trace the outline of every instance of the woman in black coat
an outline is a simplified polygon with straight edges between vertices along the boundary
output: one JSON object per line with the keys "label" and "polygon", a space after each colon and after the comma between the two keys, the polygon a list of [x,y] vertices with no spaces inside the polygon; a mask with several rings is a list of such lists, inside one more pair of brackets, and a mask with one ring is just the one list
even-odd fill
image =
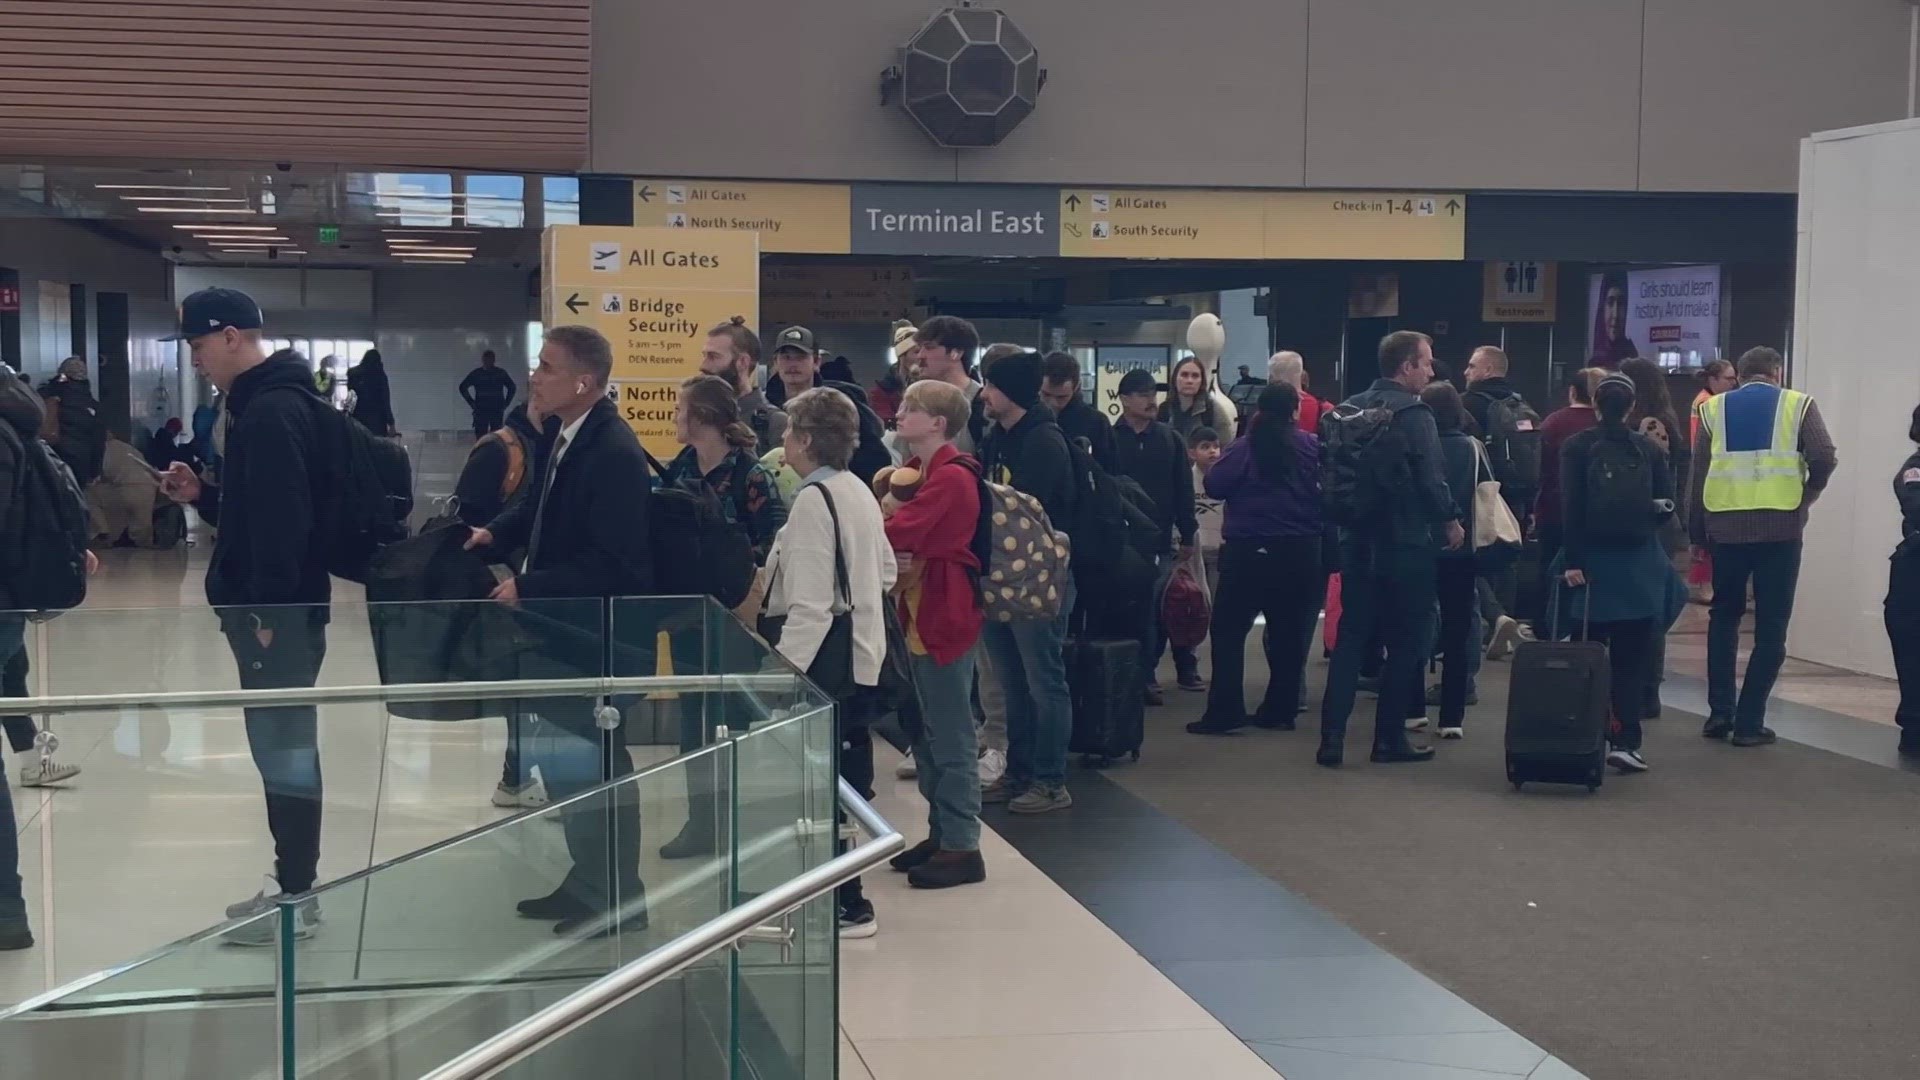
{"label": "woman in black coat", "polygon": [[1467,526],[1466,541],[1456,549],[1441,551],[1437,560],[1437,594],[1440,611],[1438,643],[1443,665],[1442,671],[1439,735],[1442,739],[1461,739],[1472,670],[1471,651],[1480,648],[1474,605],[1478,576],[1474,553],[1474,494],[1480,459],[1479,443],[1464,427],[1471,422],[1459,392],[1451,383],[1435,381],[1422,392],[1422,401],[1433,411],[1440,436],[1445,476],[1457,518]]}
{"label": "woman in black coat", "polygon": [[349,370],[347,377],[348,388],[354,397],[352,416],[376,435],[390,437],[397,434],[391,402],[390,386],[381,355],[377,349],[368,349],[360,363]]}

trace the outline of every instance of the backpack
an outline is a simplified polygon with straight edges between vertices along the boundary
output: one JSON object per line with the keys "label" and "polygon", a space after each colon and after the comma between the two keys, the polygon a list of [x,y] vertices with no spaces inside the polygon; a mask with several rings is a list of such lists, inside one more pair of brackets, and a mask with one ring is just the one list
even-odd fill
{"label": "backpack", "polygon": [[1150,499],[1133,479],[1111,475],[1094,460],[1088,439],[1079,437],[1067,440],[1076,495],[1069,535],[1082,537],[1078,556],[1071,563],[1078,594],[1077,605],[1098,613],[1119,617],[1144,598],[1154,579],[1157,559],[1166,542],[1153,520]]}
{"label": "backpack", "polygon": [[771,431],[770,414],[777,411],[772,405],[756,407],[745,415],[745,420],[756,436],[756,455],[762,457],[776,448],[771,439]]}
{"label": "backpack", "polygon": [[1519,394],[1496,398],[1488,395],[1486,442],[1494,478],[1501,483],[1503,493],[1514,499],[1524,500],[1539,490],[1541,449],[1540,416]]}
{"label": "backpack", "polygon": [[978,462],[964,458],[957,463],[974,475],[979,495],[980,512],[971,547],[980,564],[979,581],[983,609],[988,619],[1004,623],[1019,619],[1052,619],[1060,614],[1062,597],[1060,585],[1072,568],[1070,539],[1054,529],[1037,497],[985,479]]}
{"label": "backpack", "polygon": [[1385,406],[1362,407],[1346,402],[1323,414],[1320,423],[1323,498],[1327,516],[1336,526],[1362,533],[1378,533],[1387,526],[1395,500],[1412,487],[1406,442],[1392,422],[1398,412],[1420,405],[1416,400],[1397,409]]}
{"label": "backpack", "polygon": [[661,574],[672,574],[686,592],[709,595],[730,610],[743,604],[750,593],[756,570],[753,548],[745,527],[732,520],[716,491],[703,479],[692,477],[666,482],[667,469],[648,452],[647,462],[661,482],[649,493],[648,516],[649,540],[654,564]]}
{"label": "backpack", "polygon": [[1627,544],[1650,539],[1656,531],[1652,468],[1639,444],[1630,438],[1600,437],[1595,441],[1587,463],[1584,508],[1587,530],[1593,539],[1616,544]]}
{"label": "backpack", "polygon": [[88,504],[72,471],[45,441],[36,439],[20,440],[19,467],[13,504],[18,521],[11,529],[7,587],[9,605],[17,609],[39,612],[59,612],[75,607],[85,599],[87,588],[86,559],[91,526]]}
{"label": "backpack", "polygon": [[397,440],[376,436],[366,426],[310,392],[301,391],[316,412],[321,444],[330,464],[321,506],[315,508],[322,527],[316,540],[326,557],[329,574],[365,585],[376,554],[384,546],[409,536],[408,520],[414,506],[411,464],[404,446]]}
{"label": "backpack", "polygon": [[527,450],[518,432],[510,427],[501,427],[484,438],[499,442],[506,453],[507,463],[503,476],[499,494],[503,504],[509,501],[519,490],[526,477],[528,460]]}

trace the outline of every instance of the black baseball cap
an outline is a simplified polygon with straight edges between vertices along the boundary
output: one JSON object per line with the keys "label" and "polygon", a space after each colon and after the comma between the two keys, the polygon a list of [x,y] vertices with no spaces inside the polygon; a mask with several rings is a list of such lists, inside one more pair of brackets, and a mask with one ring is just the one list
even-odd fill
{"label": "black baseball cap", "polygon": [[216,287],[200,290],[186,297],[179,307],[179,332],[161,340],[174,341],[187,341],[227,329],[251,330],[263,328],[264,320],[258,304],[248,295],[240,291]]}
{"label": "black baseball cap", "polygon": [[1143,369],[1132,369],[1123,375],[1118,385],[1117,391],[1121,396],[1156,393],[1159,385],[1153,374]]}
{"label": "black baseball cap", "polygon": [[792,349],[812,355],[816,352],[814,334],[808,329],[801,326],[792,326],[781,331],[775,340],[773,351],[777,353],[783,350]]}

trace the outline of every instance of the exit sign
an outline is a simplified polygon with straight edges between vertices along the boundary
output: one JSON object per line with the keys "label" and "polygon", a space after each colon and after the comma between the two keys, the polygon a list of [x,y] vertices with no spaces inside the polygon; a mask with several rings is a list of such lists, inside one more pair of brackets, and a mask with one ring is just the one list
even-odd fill
{"label": "exit sign", "polygon": [[19,313],[21,305],[21,295],[18,285],[0,285],[0,313]]}
{"label": "exit sign", "polygon": [[318,238],[320,243],[330,245],[338,243],[340,238],[340,228],[336,225],[321,225],[318,231]]}

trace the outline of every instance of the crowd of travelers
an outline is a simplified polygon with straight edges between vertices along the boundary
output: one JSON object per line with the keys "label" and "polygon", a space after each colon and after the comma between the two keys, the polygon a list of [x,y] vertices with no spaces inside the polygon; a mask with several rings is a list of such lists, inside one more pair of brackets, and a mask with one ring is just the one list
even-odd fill
{"label": "crowd of travelers", "polygon": [[[1225,737],[1249,726],[1289,732],[1308,707],[1305,673],[1318,638],[1330,653],[1314,760],[1330,769],[1345,764],[1347,723],[1363,690],[1377,695],[1368,759],[1377,765],[1430,761],[1429,708],[1440,740],[1463,739],[1479,666],[1531,641],[1590,636],[1612,655],[1606,762],[1623,774],[1646,771],[1641,722],[1658,714],[1665,638],[1689,592],[1711,593],[1708,736],[1745,748],[1774,741],[1764,710],[1782,660],[1806,514],[1836,467],[1832,440],[1808,395],[1783,387],[1780,354],[1761,347],[1712,370],[1683,427],[1656,365],[1635,360],[1573,372],[1563,407],[1542,418],[1511,381],[1502,349],[1475,349],[1459,386],[1436,378],[1432,339],[1400,330],[1379,341],[1377,380],[1341,402],[1314,397],[1299,353],[1282,352],[1223,392],[1199,359],[1118,379],[1112,421],[1091,403],[1075,356],[983,342],[965,319],[943,315],[892,327],[893,362],[870,390],[796,325],[766,343],[740,318],[710,328],[699,369],[678,388],[675,456],[653,460],[606,393],[615,358],[608,339],[586,326],[549,327],[523,398],[490,353],[461,385],[477,436],[442,528],[457,530],[444,549],[488,564],[479,592],[518,616],[541,601],[686,594],[689,581],[719,599],[838,703],[841,776],[871,797],[876,724],[898,737],[928,808],[925,837],[891,861],[919,889],[982,882],[982,805],[1032,816],[1071,808],[1068,765],[1088,726],[1165,702],[1156,671],[1171,650],[1174,689],[1206,696],[1191,733]],[[313,686],[326,650],[332,577],[382,522],[358,503],[377,486],[360,470],[361,442],[395,433],[377,354],[361,363],[352,421],[336,410],[299,355],[266,354],[259,307],[242,293],[211,288],[183,302],[180,335],[222,401],[214,445],[151,462],[166,500],[193,507],[215,531],[206,587],[246,688]],[[246,734],[262,780],[276,863],[259,894],[227,909],[240,919],[295,899],[294,937],[314,933],[322,790],[314,706],[247,708]],[[634,771],[618,710],[581,698],[519,702],[495,804],[517,810],[568,798]],[[563,815],[572,870],[551,894],[521,900],[518,913],[575,936],[646,927],[638,806],[629,786],[606,805]],[[1898,558],[1886,615],[1904,676],[1901,751],[1920,754],[1920,573]],[[40,397],[9,378],[0,387],[0,497],[13,490],[42,433]],[[599,628],[550,617],[520,629],[542,643],[518,651],[521,678],[585,676],[575,639]],[[722,822],[690,771],[688,820],[658,853],[675,860],[716,851]],[[0,836],[0,948],[30,945],[8,817]],[[875,908],[855,880],[838,895],[842,936],[875,934]],[[1920,534],[1920,452],[1896,479],[1910,549]],[[1249,710],[1245,642],[1261,620],[1267,685]],[[24,693],[20,623],[0,622],[9,694]],[[1750,587],[1756,614],[1753,656],[1739,685],[1734,660]],[[256,919],[230,935],[237,945],[274,941],[271,922]],[[6,731],[17,753],[45,739],[10,716]]]}

